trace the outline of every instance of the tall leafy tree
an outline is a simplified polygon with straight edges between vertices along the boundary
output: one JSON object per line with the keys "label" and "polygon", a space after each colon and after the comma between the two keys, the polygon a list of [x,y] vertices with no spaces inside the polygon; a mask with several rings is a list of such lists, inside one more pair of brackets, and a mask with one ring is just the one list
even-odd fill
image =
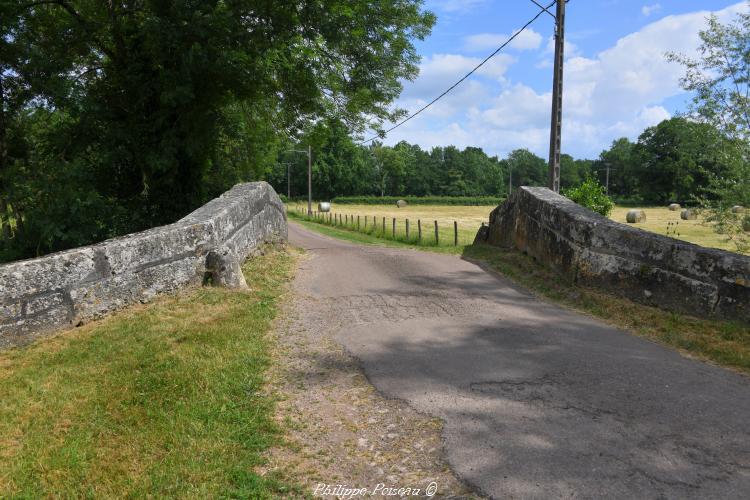
{"label": "tall leafy tree", "polygon": [[[272,166],[272,134],[295,135],[308,123],[335,117],[355,131],[401,115],[391,104],[401,91],[401,81],[416,77],[418,57],[412,41],[428,35],[435,16],[422,10],[420,0],[327,0],[292,2],[257,0],[138,0],[108,3],[97,0],[22,0],[2,3],[0,94],[1,99],[0,150],[3,173],[7,170],[9,119],[17,114],[11,96],[24,94],[17,107],[27,113],[36,109],[54,114],[55,141],[47,143],[45,168],[77,172],[89,192],[100,202],[126,210],[128,217],[117,216],[118,210],[94,210],[88,217],[100,227],[116,227],[119,233],[173,220],[233,181],[255,177]],[[73,244],[46,230],[38,251],[47,251]],[[27,205],[18,220],[45,219],[52,223],[57,214],[37,212]],[[12,190],[4,181],[0,203]],[[91,234],[77,243],[97,237]]]}

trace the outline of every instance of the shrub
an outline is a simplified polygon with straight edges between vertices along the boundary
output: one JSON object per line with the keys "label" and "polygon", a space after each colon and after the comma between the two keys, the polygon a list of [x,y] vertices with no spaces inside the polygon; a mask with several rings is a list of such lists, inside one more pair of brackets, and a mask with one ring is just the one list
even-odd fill
{"label": "shrub", "polygon": [[587,178],[580,186],[563,191],[563,195],[576,203],[592,210],[604,216],[609,216],[614,206],[613,201],[606,195],[604,187],[596,180],[592,178]]}

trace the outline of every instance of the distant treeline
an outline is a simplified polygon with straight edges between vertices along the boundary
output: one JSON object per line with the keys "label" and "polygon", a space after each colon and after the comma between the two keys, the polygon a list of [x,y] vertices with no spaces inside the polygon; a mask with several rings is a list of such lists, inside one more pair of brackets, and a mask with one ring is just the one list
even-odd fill
{"label": "distant treeline", "polygon": [[[509,189],[522,185],[547,186],[548,168],[546,160],[525,149],[513,150],[505,159],[487,155],[480,147],[468,147],[462,150],[453,146],[435,147],[428,151],[403,141],[392,147],[376,143],[365,146],[356,145],[343,125],[334,121],[318,124],[302,138],[296,150],[309,143],[313,150],[313,191],[316,199],[357,199],[356,203],[374,203],[370,197],[385,197],[389,200],[399,197],[434,197],[446,204],[444,197],[488,197],[496,199],[507,196]],[[561,157],[561,187],[566,188],[578,186],[589,176],[606,185],[609,168],[609,194],[617,199],[625,199],[632,203],[662,204],[671,201],[687,203],[713,194],[707,189],[717,179],[732,178],[742,161],[741,149],[710,125],[676,117],[644,130],[636,143],[624,138],[618,139],[595,159],[577,159],[565,154]],[[307,193],[306,156],[295,153],[281,153],[276,167],[271,170],[269,179],[279,192],[298,197]],[[289,170],[291,186],[287,185],[287,166]]]}

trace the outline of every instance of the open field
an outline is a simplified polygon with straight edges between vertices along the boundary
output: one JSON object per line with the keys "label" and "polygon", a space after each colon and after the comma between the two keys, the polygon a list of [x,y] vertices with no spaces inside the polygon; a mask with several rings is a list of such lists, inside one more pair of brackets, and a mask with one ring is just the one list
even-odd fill
{"label": "open field", "polygon": [[286,482],[275,473],[262,475],[255,471],[265,463],[263,452],[283,439],[274,418],[276,396],[265,389],[271,342],[267,336],[278,302],[293,271],[294,256],[285,252],[271,252],[249,260],[243,268],[252,291],[237,292],[216,288],[197,288],[157,299],[154,303],[124,310],[109,317],[27,346],[0,352],[0,498],[283,498],[291,492]]}
{"label": "open field", "polygon": [[[391,231],[392,218],[397,218],[397,232],[401,234],[405,233],[405,219],[410,219],[411,235],[416,233],[417,218],[422,220],[424,238],[434,238],[434,221],[438,220],[441,239],[446,241],[453,238],[453,221],[457,221],[459,230],[459,245],[470,244],[482,222],[488,222],[490,212],[496,207],[492,206],[460,206],[414,205],[399,209],[394,206],[366,205],[355,205],[351,204],[341,205],[332,204],[332,212],[349,215],[360,216],[360,224],[364,226],[364,217],[368,215],[368,226],[374,216],[378,218],[378,223],[382,226],[382,217],[386,217],[386,230]],[[684,221],[680,219],[680,211],[671,211],[665,207],[643,208],[647,216],[647,222],[635,225],[641,229],[669,236],[700,245],[737,252],[736,246],[724,236],[715,233],[712,228],[701,220]],[[611,216],[613,220],[625,223],[625,214],[633,207],[615,207]],[[303,213],[306,209],[306,204],[290,204],[290,209]],[[667,233],[669,221],[677,224]],[[313,209],[317,209],[317,201]]]}

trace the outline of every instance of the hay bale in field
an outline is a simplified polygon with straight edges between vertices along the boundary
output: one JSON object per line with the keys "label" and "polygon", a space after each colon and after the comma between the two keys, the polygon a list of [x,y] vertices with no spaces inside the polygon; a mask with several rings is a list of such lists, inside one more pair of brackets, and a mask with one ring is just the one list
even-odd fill
{"label": "hay bale in field", "polygon": [[398,200],[396,203],[397,207],[400,208],[406,207],[409,204],[404,200]]}
{"label": "hay bale in field", "polygon": [[731,212],[737,214],[741,213],[744,211],[744,207],[740,205],[736,205],[732,207]]}
{"label": "hay bale in field", "polygon": [[320,202],[318,206],[318,211],[324,213],[326,213],[330,211],[331,206],[329,202]]}
{"label": "hay bale in field", "polygon": [[686,209],[682,211],[680,216],[682,220],[697,220],[697,212],[693,210],[689,209]]}
{"label": "hay bale in field", "polygon": [[640,223],[646,221],[646,213],[642,210],[635,209],[627,211],[626,220],[629,223]]}
{"label": "hay bale in field", "polygon": [[679,203],[673,203],[668,206],[668,207],[670,211],[675,211],[680,210],[681,206]]}

